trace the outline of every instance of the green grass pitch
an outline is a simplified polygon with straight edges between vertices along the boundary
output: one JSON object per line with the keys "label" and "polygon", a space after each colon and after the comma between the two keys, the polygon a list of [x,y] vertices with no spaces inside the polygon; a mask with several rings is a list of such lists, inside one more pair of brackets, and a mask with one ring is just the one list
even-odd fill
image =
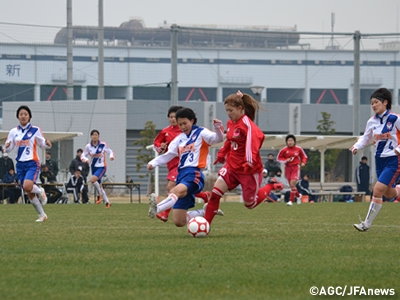
{"label": "green grass pitch", "polygon": [[224,217],[216,216],[209,236],[197,239],[190,236],[184,228],[176,228],[170,219],[167,223],[147,218],[148,204],[115,204],[109,209],[95,205],[48,205],[44,208],[50,219],[43,223],[34,223],[37,216],[31,205],[0,205],[0,299],[213,299],[312,299],[308,289],[313,286],[363,286],[367,288],[395,288],[397,298],[400,291],[399,267],[400,225],[400,204],[384,203],[383,207],[370,230],[364,233],[357,232],[351,224],[358,222],[358,215],[364,218],[368,208],[368,203],[323,203],[294,205],[292,208],[280,203],[272,204],[262,204],[254,210],[248,210],[240,203],[222,203],[221,208],[226,213]]}

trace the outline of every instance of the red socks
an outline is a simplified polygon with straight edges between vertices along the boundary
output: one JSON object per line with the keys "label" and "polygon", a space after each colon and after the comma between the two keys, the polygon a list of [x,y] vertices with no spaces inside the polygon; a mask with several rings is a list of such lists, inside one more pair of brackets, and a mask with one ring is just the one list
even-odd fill
{"label": "red socks", "polygon": [[210,200],[208,202],[204,217],[208,222],[209,222],[210,226],[213,219],[217,213],[218,209],[219,209],[220,199],[223,195],[224,193],[220,190],[218,188],[214,187],[212,191]]}

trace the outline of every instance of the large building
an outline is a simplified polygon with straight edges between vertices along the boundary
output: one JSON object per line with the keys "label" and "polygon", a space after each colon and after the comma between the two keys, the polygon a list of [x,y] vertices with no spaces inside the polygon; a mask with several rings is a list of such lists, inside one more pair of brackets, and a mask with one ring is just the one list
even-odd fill
{"label": "large building", "polygon": [[[167,125],[166,112],[169,106],[171,74],[171,53],[169,28],[147,29],[139,26],[137,22],[130,22],[123,31],[107,27],[105,31],[104,66],[105,99],[97,100],[98,70],[98,50],[94,28],[74,27],[73,68],[74,92],[74,101],[66,101],[67,65],[65,38],[65,29],[60,30],[55,36],[53,44],[26,44],[0,43],[0,100],[2,104],[2,129],[7,130],[15,125],[15,109],[19,102],[31,102],[35,112],[33,122],[46,131],[79,131],[84,133],[83,137],[72,140],[66,150],[60,146],[59,157],[71,155],[66,161],[73,158],[74,150],[82,147],[89,139],[88,134],[93,127],[99,129],[102,137],[115,150],[120,159],[110,164],[110,173],[117,180],[122,182],[128,173],[138,180],[142,170],[136,171],[137,146],[133,146],[132,142],[138,139],[147,121],[151,120],[159,130]],[[222,102],[225,97],[239,89],[252,95],[261,102],[264,109],[260,111],[257,122],[264,132],[270,134],[316,134],[322,112],[328,112],[335,123],[333,127],[338,134],[353,135],[353,109],[354,51],[335,47],[326,47],[319,50],[305,46],[295,28],[273,39],[267,29],[261,28],[259,33],[230,33],[215,31],[207,34],[186,30],[178,33],[178,96],[180,103],[194,108],[199,117],[199,124],[209,126],[213,116],[227,121]],[[395,111],[398,105],[399,86],[397,76],[400,70],[398,59],[398,50],[374,48],[361,50],[360,86],[361,98],[359,131],[362,132],[366,121],[370,116],[369,95],[378,87],[386,87],[393,91]],[[260,95],[254,95],[251,90],[252,85],[263,87]]]}

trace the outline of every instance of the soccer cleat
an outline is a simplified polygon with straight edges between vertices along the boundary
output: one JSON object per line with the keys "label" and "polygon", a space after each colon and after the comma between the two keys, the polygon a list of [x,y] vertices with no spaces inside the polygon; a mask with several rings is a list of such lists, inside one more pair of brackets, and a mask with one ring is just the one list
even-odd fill
{"label": "soccer cleat", "polygon": [[149,210],[148,215],[150,218],[154,218],[156,216],[157,212],[157,203],[156,196],[153,192],[150,196],[149,201]]}
{"label": "soccer cleat", "polygon": [[367,226],[365,222],[361,222],[360,224],[353,224],[354,228],[361,232],[365,232],[365,231],[369,230],[369,226]]}
{"label": "soccer cleat", "polygon": [[40,188],[41,192],[37,194],[37,196],[43,206],[47,204],[47,196],[44,189],[41,186]]}
{"label": "soccer cleat", "polygon": [[97,196],[96,204],[98,205],[102,203],[103,199],[101,195],[99,196]]}
{"label": "soccer cleat", "polygon": [[292,201],[291,201],[287,202],[288,207],[289,206],[292,206],[293,205]]}
{"label": "soccer cleat", "polygon": [[272,185],[272,189],[278,191],[282,190],[283,188],[283,184],[279,182],[277,182],[275,178],[273,178],[269,180],[268,184],[271,184]]}
{"label": "soccer cleat", "polygon": [[164,212],[166,211],[162,212],[158,214],[156,214],[156,217],[160,220],[164,222],[167,222],[168,220],[168,215]]}
{"label": "soccer cleat", "polygon": [[297,200],[296,198],[297,201],[297,203],[299,206],[302,202],[302,195],[300,194],[297,198],[296,196]]}
{"label": "soccer cleat", "polygon": [[107,202],[105,206],[105,208],[110,208],[111,207],[111,203],[109,202]]}
{"label": "soccer cleat", "polygon": [[35,221],[37,222],[42,222],[46,221],[48,217],[47,216],[45,213],[42,215],[38,215],[39,218]]}

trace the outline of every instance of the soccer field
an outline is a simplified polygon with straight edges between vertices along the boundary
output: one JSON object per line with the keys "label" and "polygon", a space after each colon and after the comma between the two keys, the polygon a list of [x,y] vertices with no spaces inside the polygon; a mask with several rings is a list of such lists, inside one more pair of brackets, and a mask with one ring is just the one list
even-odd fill
{"label": "soccer field", "polygon": [[296,205],[289,207],[281,203],[263,204],[253,210],[248,210],[240,203],[222,203],[221,207],[226,216],[214,219],[210,235],[205,238],[193,238],[187,233],[186,228],[176,228],[171,221],[164,223],[147,217],[148,204],[115,204],[109,209],[94,205],[46,205],[45,210],[50,219],[43,223],[35,223],[36,215],[32,205],[1,205],[0,284],[0,299],[222,299],[311,299],[310,287],[340,287],[339,291],[355,286],[373,289],[394,288],[397,297],[400,292],[399,273],[400,217],[400,204],[386,202],[371,229],[364,233],[357,232],[351,224],[358,222],[358,214],[364,217],[369,203],[324,203]]}

